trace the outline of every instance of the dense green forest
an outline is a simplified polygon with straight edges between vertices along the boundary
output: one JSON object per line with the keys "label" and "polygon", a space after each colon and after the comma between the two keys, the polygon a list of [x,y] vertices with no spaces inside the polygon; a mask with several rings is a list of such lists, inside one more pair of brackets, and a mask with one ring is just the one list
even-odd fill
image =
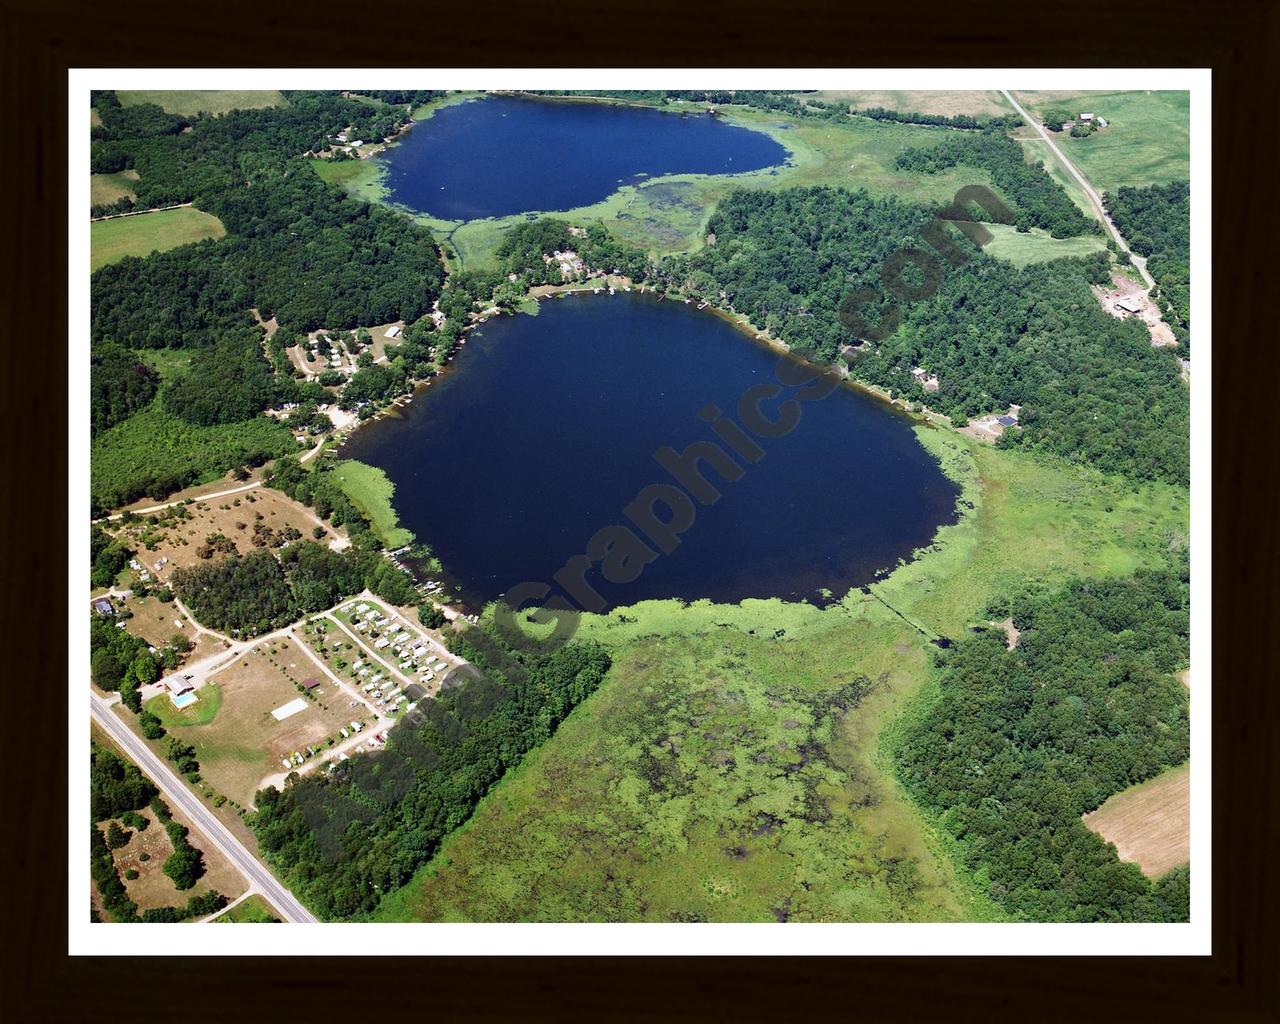
{"label": "dense green forest", "polygon": [[1112,220],[1135,252],[1148,258],[1147,267],[1158,286],[1157,301],[1183,347],[1189,348],[1190,310],[1190,191],[1188,182],[1177,181],[1167,184],[1138,188],[1125,186],[1103,197]]}
{"label": "dense green forest", "polygon": [[158,375],[127,349],[113,342],[104,342],[91,350],[90,363],[91,394],[90,398],[91,428],[93,436],[126,419],[150,402],[157,391]]}
{"label": "dense green forest", "polygon": [[[843,346],[860,340],[847,326],[848,298],[870,288],[884,300],[877,317],[889,336],[844,354],[856,378],[922,402],[958,421],[1022,404],[1022,430],[1006,433],[1005,444],[1021,444],[1137,478],[1187,482],[1189,451],[1189,401],[1172,354],[1151,346],[1143,325],[1106,316],[1089,291],[1089,284],[1107,280],[1106,255],[1033,264],[1023,269],[984,256],[957,233],[951,240],[965,258],[954,268],[935,256],[921,234],[931,212],[893,199],[873,199],[865,193],[822,187],[775,192],[734,192],[722,202],[709,222],[717,241],[690,257],[672,257],[654,271],[661,283],[724,303],[801,352],[821,361],[833,361]],[[911,280],[903,270],[895,299],[884,271],[893,252],[922,249],[932,277]],[[917,365],[940,377],[939,391],[926,394],[910,373]],[[875,299],[868,298],[867,321],[876,325]]]}
{"label": "dense green forest", "polygon": [[1015,647],[1007,651],[1003,631],[991,629],[964,637],[946,655],[936,699],[922,701],[902,729],[894,751],[898,772],[911,793],[956,838],[964,860],[992,897],[1016,919],[1042,921],[1163,921],[1188,919],[1188,870],[1178,869],[1153,884],[1082,823],[1081,815],[1098,807],[1109,796],[1188,759],[1189,715],[1186,691],[1171,674],[1188,660],[1189,578],[1184,559],[1182,571],[1143,571],[1124,579],[1078,581],[1053,592],[1028,591],[987,609],[994,619],[1010,614],[1021,635]]}
{"label": "dense green forest", "polygon": [[282,792],[271,788],[256,795],[257,813],[251,819],[262,852],[294,892],[325,919],[351,918],[371,911],[383,895],[402,885],[435,853],[444,837],[469,817],[478,801],[526,752],[544,742],[570,710],[598,687],[611,662],[597,645],[571,644],[549,654],[519,654],[506,648],[500,665],[484,655],[501,641],[494,635],[482,646],[458,636],[459,651],[486,673],[425,702],[390,732],[387,749],[342,762],[332,773],[291,779]]}
{"label": "dense green forest", "polygon": [[267,547],[205,563],[176,569],[171,580],[175,591],[199,621],[215,629],[239,636],[258,635],[287,624],[307,613],[322,610],[366,587],[394,605],[416,604],[418,598],[410,577],[375,551],[354,546],[337,553],[310,540],[291,543],[281,549],[279,558]]}

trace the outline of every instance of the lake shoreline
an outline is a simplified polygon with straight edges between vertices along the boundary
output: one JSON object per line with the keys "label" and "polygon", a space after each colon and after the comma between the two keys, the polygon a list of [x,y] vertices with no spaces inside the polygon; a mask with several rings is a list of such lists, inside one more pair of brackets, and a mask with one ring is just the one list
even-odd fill
{"label": "lake shoreline", "polygon": [[[920,514],[939,515],[937,522],[930,527],[927,537],[921,533],[908,540],[910,552],[896,551],[873,573],[876,545],[881,542],[860,541],[853,545],[840,545],[841,554],[828,568],[816,569],[820,565],[827,566],[826,560],[802,563],[816,567],[811,580],[807,570],[778,585],[780,589],[763,589],[748,595],[752,600],[781,595],[782,600],[801,600],[821,607],[842,601],[851,591],[878,581],[905,557],[914,557],[914,552],[929,547],[941,527],[955,522],[960,512],[956,505],[960,484],[950,473],[941,472],[936,457],[928,449],[922,454],[913,432],[909,448],[933,465],[940,482],[944,480],[954,489],[956,497],[947,497],[944,507],[925,514],[923,510],[933,505],[921,505]],[[693,307],[690,312],[708,312],[716,320],[734,329],[732,336],[749,340],[753,349],[765,356],[777,356],[789,363],[805,363],[812,375],[836,373],[849,391],[866,399],[874,399],[874,405],[890,412],[912,432],[933,424],[916,414],[904,409],[876,391],[848,378],[839,368],[821,366],[791,352],[785,343],[775,338],[765,337],[739,314],[680,296],[676,297],[650,287],[635,286],[628,278],[610,276],[565,284],[537,286],[526,291],[524,299],[563,301],[563,296],[579,293],[602,296],[609,292],[642,295],[651,300],[643,305],[650,308],[664,301]],[[521,308],[507,309],[491,308],[478,315],[466,326],[458,348],[434,377],[415,383],[411,394],[396,399],[366,419],[358,422],[335,446],[335,457],[343,459],[355,459],[381,468],[394,478],[398,477],[395,461],[388,463],[377,455],[377,451],[390,443],[393,451],[397,442],[387,442],[388,435],[377,433],[372,437],[358,431],[359,426],[377,423],[387,418],[404,420],[413,415],[404,407],[414,400],[425,401],[424,391],[448,376],[451,364],[462,359],[466,344],[494,316],[528,313]],[[445,565],[426,576],[415,572],[415,580],[432,579],[447,585],[444,594],[453,594],[455,582],[467,587],[467,575],[459,576],[449,570],[457,544],[426,524],[416,522],[411,528]],[[697,598],[692,597],[687,583],[678,583],[667,596],[680,595],[684,586],[683,600],[705,599],[720,602],[725,601],[724,588],[713,587]],[[449,598],[453,604],[459,601],[471,611],[482,612],[491,599],[471,593]],[[418,499],[397,487],[392,504],[407,510],[403,502]],[[456,468],[452,473],[438,465],[432,475],[439,474],[439,479],[455,478],[464,471]],[[491,359],[503,342],[495,339],[486,353]],[[444,434],[436,434],[436,444],[448,444]],[[842,577],[858,581],[845,586],[840,583]],[[902,466],[915,466],[915,459],[908,459]],[[397,516],[403,524],[409,521],[397,510]],[[824,572],[830,583],[820,586]],[[892,546],[891,533],[885,533],[886,541]],[[766,374],[775,373],[765,362]],[[867,565],[858,560],[864,557],[873,564]],[[395,434],[403,444],[406,435]],[[907,469],[907,478],[918,470]],[[939,495],[935,496],[925,501],[937,502]],[[832,590],[821,593],[828,585]],[[745,356],[748,361],[758,357]],[[861,436],[861,429],[853,436]],[[425,508],[437,507],[429,503]],[[592,319],[600,317],[598,311]]]}

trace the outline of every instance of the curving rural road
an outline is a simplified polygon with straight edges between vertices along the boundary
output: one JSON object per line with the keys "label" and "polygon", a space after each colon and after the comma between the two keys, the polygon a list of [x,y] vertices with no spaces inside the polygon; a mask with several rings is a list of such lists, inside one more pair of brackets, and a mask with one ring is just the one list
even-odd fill
{"label": "curving rural road", "polygon": [[1002,89],[1001,92],[1027,124],[1033,127],[1062,165],[1080,184],[1099,218],[1110,232],[1121,250],[1129,254],[1133,263],[1149,288],[1155,287],[1155,282],[1147,270],[1146,259],[1133,253],[1108,215],[1104,206],[1102,198],[1085,177],[1067,157],[1040,122],[1023,108],[1008,89]]}
{"label": "curving rural road", "polygon": [[288,923],[318,923],[318,919],[244,846],[182,782],[170,768],[158,757],[111,712],[109,701],[91,693],[91,713],[93,718],[154,782],[169,802],[181,810],[221,853],[225,855],[250,883],[250,887],[263,894]]}

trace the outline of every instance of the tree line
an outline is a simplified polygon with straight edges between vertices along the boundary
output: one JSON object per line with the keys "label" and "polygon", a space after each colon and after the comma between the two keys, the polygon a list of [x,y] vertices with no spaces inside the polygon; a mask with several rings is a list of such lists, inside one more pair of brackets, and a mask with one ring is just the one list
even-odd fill
{"label": "tree line", "polygon": [[463,637],[454,641],[461,653],[484,671],[484,677],[445,690],[391,729],[386,749],[343,762],[329,775],[292,776],[282,791],[270,788],[256,795],[257,813],[249,818],[265,857],[299,897],[326,919],[357,918],[373,910],[384,895],[404,884],[435,854],[446,835],[469,817],[479,801],[524,754],[545,741],[570,710],[599,686],[611,662],[599,645],[574,643],[547,655],[512,651],[496,634],[488,638],[525,670],[509,674]]}
{"label": "tree line", "polygon": [[1017,212],[1014,223],[1022,232],[1034,227],[1048,231],[1054,238],[1061,238],[1102,233],[1101,226],[1083,213],[1044,168],[1042,161],[1028,163],[1019,142],[998,131],[984,130],[976,133],[956,133],[929,147],[913,147],[899,154],[895,162],[899,169],[929,174],[961,165],[987,171],[1002,194],[1016,204]]}
{"label": "tree line", "polygon": [[761,90],[543,90],[530,93],[534,95],[599,97],[658,103],[667,103],[680,100],[707,104],[712,107],[722,107],[734,104],[787,114],[797,118],[842,120],[851,115],[899,123],[973,130],[989,129],[1000,130],[1018,127],[1024,122],[1015,114],[980,117],[962,114],[953,116],[893,110],[882,107],[854,109],[848,101],[827,101],[813,94],[812,90],[785,92]]}
{"label": "tree line", "polygon": [[983,629],[964,637],[944,656],[936,697],[920,701],[899,731],[894,747],[895,770],[912,795],[956,841],[964,862],[988,895],[1018,921],[1187,921],[1189,873],[1180,868],[1153,883],[1081,822],[1081,817],[1118,792],[1188,759],[1190,735],[1187,693],[1171,674],[1187,662],[1189,627],[1189,575],[1185,559],[1179,569],[1138,572],[1127,578],[1075,581],[1058,589],[1031,588],[991,603],[990,617],[1010,616],[1021,633],[1014,648],[1008,651],[1002,629]]}

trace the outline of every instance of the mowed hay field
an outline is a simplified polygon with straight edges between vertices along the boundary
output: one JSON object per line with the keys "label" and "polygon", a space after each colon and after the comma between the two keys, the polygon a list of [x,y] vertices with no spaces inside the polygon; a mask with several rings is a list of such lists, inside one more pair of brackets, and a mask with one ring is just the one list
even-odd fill
{"label": "mowed hay field", "polygon": [[1140,186],[1190,178],[1190,141],[1189,92],[1128,91],[1124,92],[1015,92],[1017,100],[1037,117],[1054,108],[1064,108],[1075,114],[1091,111],[1109,120],[1109,126],[1085,138],[1072,138],[1066,131],[1053,135],[1054,141],[1099,192],[1113,191],[1123,185]]}
{"label": "mowed hay field", "polygon": [[1098,809],[1084,816],[1084,823],[1105,840],[1115,845],[1120,859],[1137,863],[1148,877],[1155,878],[1175,867],[1190,862],[1190,762],[1113,796]]}
{"label": "mowed hay field", "polygon": [[195,242],[223,237],[226,232],[221,222],[210,214],[189,206],[118,217],[92,222],[90,270],[95,270],[130,256],[144,257],[156,251],[164,251]]}
{"label": "mowed hay field", "polygon": [[117,90],[117,96],[123,106],[129,106],[152,103],[171,113],[186,115],[194,115],[203,112],[217,115],[236,109],[254,109],[284,105],[286,101],[280,92],[275,90]]}
{"label": "mowed hay field", "polygon": [[[219,687],[221,703],[213,719],[200,725],[168,725],[170,734],[195,746],[203,777],[215,791],[248,808],[263,778],[282,771],[281,759],[297,751],[305,755],[307,744],[320,745],[350,720],[345,697],[330,683],[324,681],[307,708],[279,722],[272,715],[272,711],[302,696],[297,686],[308,677],[323,677],[315,663],[290,640],[265,642],[209,679]],[[194,692],[204,700],[203,687]]]}
{"label": "mowed hay field", "polygon": [[[237,494],[175,507],[150,514],[131,524],[111,523],[112,533],[137,551],[137,558],[153,579],[163,583],[169,580],[175,568],[205,562],[198,553],[210,536],[220,534],[235,544],[237,553],[245,554],[254,549],[253,539],[255,527],[265,527],[277,535],[287,528],[294,528],[307,539],[326,544],[334,540],[345,546],[345,533],[324,523],[307,507],[276,490],[261,486]],[[314,538],[314,529],[323,526],[324,537]],[[154,567],[162,558],[168,561],[158,569]],[[221,558],[225,555],[217,551],[212,557]]]}
{"label": "mowed hay field", "polygon": [[132,198],[136,195],[132,186],[139,180],[138,171],[130,169],[114,173],[90,175],[90,206],[108,205],[122,198]]}
{"label": "mowed hay field", "polygon": [[1085,256],[1105,250],[1105,240],[1100,236],[1084,236],[1062,239],[1056,239],[1041,229],[1034,228],[1024,233],[1018,232],[1013,225],[987,224],[986,228],[994,237],[984,248],[984,252],[993,257],[1005,260],[1020,268],[1036,263],[1069,257]]}
{"label": "mowed hay field", "polygon": [[877,107],[905,113],[933,114],[946,116],[967,115],[978,117],[1010,115],[1014,111],[998,90],[963,90],[949,91],[905,90],[865,90],[861,91],[819,90],[812,93],[794,93],[794,97],[799,100],[811,98],[830,103],[846,102],[856,111]]}

